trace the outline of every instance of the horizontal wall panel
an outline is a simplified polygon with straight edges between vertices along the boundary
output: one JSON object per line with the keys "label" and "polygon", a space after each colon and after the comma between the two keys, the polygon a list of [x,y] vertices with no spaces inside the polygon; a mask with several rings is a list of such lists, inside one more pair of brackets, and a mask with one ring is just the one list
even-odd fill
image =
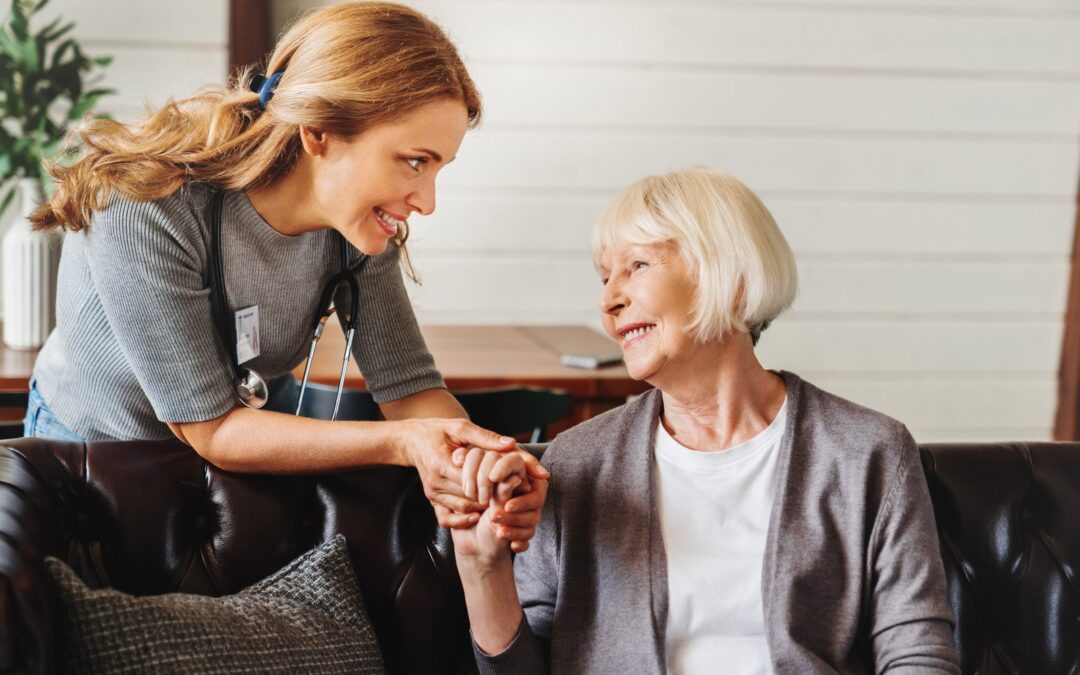
{"label": "horizontal wall panel", "polygon": [[763,335],[756,351],[763,363],[795,364],[820,372],[858,374],[867,378],[914,373],[968,375],[992,373],[1038,375],[1054,371],[1058,363],[1062,330],[1062,321],[980,320],[976,321],[922,320],[811,319],[781,316]]}
{"label": "horizontal wall panel", "polygon": [[228,2],[221,0],[186,0],[182,2],[167,0],[141,0],[134,2],[115,0],[53,0],[41,11],[42,27],[58,15],[76,23],[74,35],[81,40],[90,40],[140,43],[146,45],[197,45],[226,47],[228,38]]}
{"label": "horizontal wall panel", "polygon": [[[797,254],[862,254],[907,256],[918,255],[967,257],[983,255],[1046,256],[1064,260],[1071,250],[1076,204],[1069,199],[1056,203],[945,202],[898,199],[851,201],[801,199],[764,193],[762,197]],[[410,240],[419,251],[491,251],[496,252],[549,251],[588,256],[591,227],[616,189],[607,194],[584,196],[554,192],[548,195],[478,194],[465,187],[440,191],[436,213],[428,218],[412,216]],[[449,167],[447,178],[457,167]]]}
{"label": "horizontal wall panel", "polygon": [[888,381],[868,382],[816,377],[811,373],[799,373],[819,387],[865,406],[882,412],[910,425],[944,430],[951,428],[965,429],[1004,430],[1050,427],[1056,402],[1057,384],[1053,378],[1034,380],[927,381],[901,382]]}
{"label": "horizontal wall panel", "polygon": [[126,121],[141,119],[145,114],[146,103],[156,107],[165,103],[170,97],[180,99],[208,86],[220,86],[224,84],[228,67],[226,50],[189,47],[162,47],[124,46],[112,44],[105,46],[87,43],[86,48],[95,54],[102,53],[114,55],[114,61],[106,70],[102,86],[115,88],[119,94],[102,98],[101,108]]}
{"label": "horizontal wall panel", "polygon": [[1055,314],[1064,312],[1069,266],[1067,262],[1034,264],[1028,263],[884,263],[835,261],[818,263],[805,262],[799,265],[801,289],[795,306],[802,312],[872,312],[967,314],[990,313]]}
{"label": "horizontal wall panel", "polygon": [[992,141],[782,137],[774,134],[755,137],[710,134],[602,132],[510,131],[490,129],[466,138],[454,165],[441,176],[443,186],[532,189],[568,188],[613,191],[644,175],[700,164],[720,168],[739,177],[756,191],[777,191],[922,195],[977,194],[1072,198],[1075,194],[1080,155],[1073,144]]}
{"label": "horizontal wall panel", "polygon": [[[800,291],[794,307],[802,313],[900,315],[963,315],[1004,314],[1030,317],[1062,314],[1064,309],[1068,263],[905,263],[833,261],[799,263]],[[464,321],[471,311],[483,309],[490,315],[498,308],[522,308],[536,312],[595,313],[600,291],[598,276],[587,259],[558,260],[513,259],[508,256],[429,256],[417,247],[412,256],[426,283],[412,294],[419,307],[459,313]]]}
{"label": "horizontal wall panel", "polygon": [[507,125],[549,127],[571,126],[726,129],[770,129],[784,134],[793,129],[851,131],[980,134],[1054,134],[1075,137],[1080,135],[1080,86],[1077,82],[1031,81],[948,80],[929,78],[805,73],[704,71],[692,70],[661,72],[647,67],[633,68],[547,64],[481,64],[471,71],[484,96],[487,129]]}
{"label": "horizontal wall panel", "polygon": [[413,3],[440,21],[452,33],[467,57],[474,62],[520,60],[551,62],[758,67],[841,69],[847,71],[882,69],[934,73],[1030,74],[1080,76],[1080,17],[1028,17],[1021,15],[968,15],[873,12],[854,8],[848,12],[822,12],[793,7],[745,4],[710,6],[529,2],[506,3],[496,0],[463,3],[442,0]]}

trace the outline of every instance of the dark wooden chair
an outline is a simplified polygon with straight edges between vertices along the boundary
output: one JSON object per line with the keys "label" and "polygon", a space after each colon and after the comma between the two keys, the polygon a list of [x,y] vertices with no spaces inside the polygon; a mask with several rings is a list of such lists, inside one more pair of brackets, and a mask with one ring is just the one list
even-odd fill
{"label": "dark wooden chair", "polygon": [[24,428],[24,418],[28,403],[28,391],[2,391],[0,395],[0,438],[15,438],[23,436]]}

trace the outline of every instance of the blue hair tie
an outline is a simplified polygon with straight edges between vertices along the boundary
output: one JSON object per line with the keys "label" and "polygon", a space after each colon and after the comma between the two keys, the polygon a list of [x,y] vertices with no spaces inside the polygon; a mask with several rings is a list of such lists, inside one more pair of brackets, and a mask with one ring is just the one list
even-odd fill
{"label": "blue hair tie", "polygon": [[256,76],[252,81],[250,87],[251,91],[258,94],[260,106],[264,111],[273,95],[276,87],[285,71],[278,71],[269,76],[268,78],[261,74]]}

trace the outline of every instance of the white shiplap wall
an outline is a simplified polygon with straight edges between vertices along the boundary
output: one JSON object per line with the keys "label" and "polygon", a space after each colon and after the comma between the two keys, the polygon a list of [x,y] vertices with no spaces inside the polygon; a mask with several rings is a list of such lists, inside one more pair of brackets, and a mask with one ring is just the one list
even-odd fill
{"label": "white shiplap wall", "polygon": [[[642,175],[700,163],[737,174],[764,197],[797,252],[802,288],[794,310],[766,333],[759,351],[765,365],[798,371],[825,387],[905,420],[920,440],[1048,438],[1052,429],[1080,151],[1080,0],[574,0],[420,0],[409,3],[433,15],[456,39],[485,97],[486,125],[465,141],[457,163],[442,174],[438,213],[414,223],[413,255],[426,283],[412,293],[422,322],[597,322],[597,284],[586,250],[590,224],[612,192]],[[317,1],[276,0],[277,25]]]}
{"label": "white shiplap wall", "polygon": [[103,84],[117,90],[117,95],[103,99],[101,109],[123,120],[137,119],[147,105],[160,106],[170,97],[179,98],[205,86],[222,84],[227,74],[228,0],[187,0],[180,2],[165,0],[143,0],[136,2],[121,0],[52,0],[41,13],[44,18],[60,15],[77,24],[73,34],[90,56],[113,55],[114,61],[106,70]]}
{"label": "white shiplap wall", "polygon": [[[441,177],[439,213],[414,223],[413,254],[426,283],[412,292],[421,321],[449,323],[520,322],[596,322],[597,283],[586,252],[591,222],[612,193],[640,175],[701,163],[738,174],[766,200],[797,251],[803,288],[793,311],[766,333],[759,352],[767,366],[797,370],[825,387],[906,420],[919,439],[1047,438],[1051,431],[1080,151],[1080,0],[574,0],[424,0],[410,3],[437,18],[453,34],[486,98],[487,123],[465,141],[459,160]],[[107,107],[122,117],[223,78],[226,66],[226,1],[196,0],[187,3],[56,0],[49,6],[76,20],[88,52],[115,54],[107,82],[120,90]],[[275,0],[276,24],[317,1]]]}

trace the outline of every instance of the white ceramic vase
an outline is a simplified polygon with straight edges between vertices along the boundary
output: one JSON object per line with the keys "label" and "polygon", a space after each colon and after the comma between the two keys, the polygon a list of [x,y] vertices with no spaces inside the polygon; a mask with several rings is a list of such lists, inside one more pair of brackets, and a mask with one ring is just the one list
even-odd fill
{"label": "white ceramic vase", "polygon": [[40,183],[34,179],[21,179],[18,183],[20,213],[2,238],[2,271],[3,339],[7,346],[14,349],[35,349],[43,345],[55,322],[56,282],[62,236],[56,229],[48,232],[32,231],[28,216],[43,200]]}

